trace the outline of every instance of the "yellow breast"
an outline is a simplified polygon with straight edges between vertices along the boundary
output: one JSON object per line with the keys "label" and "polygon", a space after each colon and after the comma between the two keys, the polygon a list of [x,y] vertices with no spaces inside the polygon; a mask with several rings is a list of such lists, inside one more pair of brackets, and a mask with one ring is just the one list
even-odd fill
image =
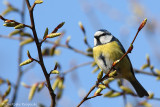
{"label": "yellow breast", "polygon": [[[113,63],[115,61],[121,58],[123,55],[124,54],[119,45],[116,41],[115,41],[102,45],[97,46],[93,48],[93,54],[95,61],[97,64],[105,73],[109,71],[107,70],[109,70]],[[118,69],[118,73],[119,71],[125,78],[128,75],[132,75],[131,72],[131,65],[129,59],[126,57],[124,57],[124,58],[121,62],[117,64],[116,68]],[[99,56],[102,55],[105,57],[105,61],[108,61],[105,63],[109,64],[106,66],[109,67],[109,68],[105,68],[104,64],[103,66],[102,64],[102,60],[101,62]],[[126,72],[130,72],[128,73],[126,75]]]}

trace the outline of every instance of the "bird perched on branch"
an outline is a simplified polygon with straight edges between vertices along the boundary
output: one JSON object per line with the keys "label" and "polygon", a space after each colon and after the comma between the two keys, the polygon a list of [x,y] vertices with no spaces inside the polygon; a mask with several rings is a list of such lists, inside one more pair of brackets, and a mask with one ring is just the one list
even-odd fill
{"label": "bird perched on branch", "polygon": [[[106,73],[111,69],[113,62],[120,59],[125,53],[125,51],[123,47],[117,38],[114,37],[111,33],[106,30],[102,29],[104,30],[98,30],[94,35],[94,41],[93,56],[95,60],[95,61],[101,70],[105,73]],[[128,56],[126,55],[114,68],[115,71],[116,69],[116,75],[114,75],[114,78],[122,78],[128,80],[132,85],[136,91],[139,97],[149,96],[148,92],[144,89],[142,85],[139,83],[134,74],[131,62]]]}

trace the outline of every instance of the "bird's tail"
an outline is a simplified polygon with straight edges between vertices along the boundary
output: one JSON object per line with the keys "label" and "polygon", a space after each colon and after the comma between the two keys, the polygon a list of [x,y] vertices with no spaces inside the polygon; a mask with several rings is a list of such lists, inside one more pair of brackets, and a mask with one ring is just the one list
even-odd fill
{"label": "bird's tail", "polygon": [[136,91],[139,97],[149,96],[148,92],[144,89],[142,85],[140,84],[136,78],[135,79],[130,81],[130,82]]}

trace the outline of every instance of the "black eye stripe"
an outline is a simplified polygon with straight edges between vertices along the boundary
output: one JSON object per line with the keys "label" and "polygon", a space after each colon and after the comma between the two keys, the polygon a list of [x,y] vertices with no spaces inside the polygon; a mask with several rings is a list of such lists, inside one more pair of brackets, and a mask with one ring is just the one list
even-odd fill
{"label": "black eye stripe", "polygon": [[99,35],[99,37],[107,35],[107,33],[102,33],[104,34]]}
{"label": "black eye stripe", "polygon": [[106,35],[106,33],[104,33],[98,36],[95,36],[95,37],[97,40],[101,37]]}
{"label": "black eye stripe", "polygon": [[111,33],[105,33],[107,32],[100,34],[99,36],[95,36],[96,39],[98,39],[102,36],[111,35]]}

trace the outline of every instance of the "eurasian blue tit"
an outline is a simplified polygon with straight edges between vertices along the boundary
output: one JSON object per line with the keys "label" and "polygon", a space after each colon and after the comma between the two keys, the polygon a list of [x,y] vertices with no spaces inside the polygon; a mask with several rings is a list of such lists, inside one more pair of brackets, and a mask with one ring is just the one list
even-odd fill
{"label": "eurasian blue tit", "polygon": [[[95,60],[95,61],[101,70],[105,73],[107,73],[110,69],[112,66],[113,62],[119,59],[124,55],[125,51],[123,47],[117,38],[114,37],[111,33],[106,30],[98,30],[94,35],[94,41],[93,56]],[[128,56],[125,56],[114,68],[115,71],[116,69],[116,75],[114,75],[114,78],[122,78],[128,80],[132,85],[136,91],[139,97],[149,96],[148,92],[144,89],[142,85],[139,83],[134,74],[131,62]]]}

